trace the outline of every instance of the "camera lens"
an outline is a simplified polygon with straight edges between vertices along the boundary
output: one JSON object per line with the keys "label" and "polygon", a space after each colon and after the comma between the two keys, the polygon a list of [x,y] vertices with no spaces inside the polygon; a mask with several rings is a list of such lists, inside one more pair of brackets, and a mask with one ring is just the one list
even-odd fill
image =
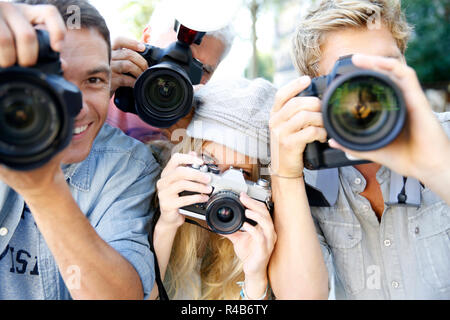
{"label": "camera lens", "polygon": [[30,126],[34,122],[35,116],[34,112],[29,104],[25,104],[21,101],[17,101],[14,103],[6,107],[4,113],[5,121],[7,125],[14,128],[18,130],[26,128]]}
{"label": "camera lens", "polygon": [[145,90],[146,95],[146,99],[153,105],[157,106],[159,110],[170,109],[174,109],[178,107],[182,102],[184,98],[184,92],[182,87],[180,83],[173,77],[169,75],[163,75],[154,79],[151,82]]}
{"label": "camera lens", "polygon": [[232,209],[228,207],[223,207],[217,210],[217,216],[220,221],[226,223],[227,223],[233,220],[234,214]]}
{"label": "camera lens", "polygon": [[392,82],[381,75],[364,75],[350,76],[337,82],[323,100],[327,110],[324,114],[325,125],[329,134],[345,147],[355,150],[364,151],[375,150],[383,147],[392,142],[398,135],[403,127],[406,115],[404,104],[398,89]]}
{"label": "camera lens", "polygon": [[60,116],[55,99],[52,96],[45,88],[32,82],[20,82],[13,81],[6,83],[0,83],[0,161],[11,166],[21,168],[38,162],[38,158],[46,156],[60,132],[61,127]]}
{"label": "camera lens", "polygon": [[152,67],[145,71],[137,80],[134,90],[134,94],[136,102],[136,112],[143,120],[154,127],[165,128],[169,127],[188,114],[192,107],[193,97],[193,87],[186,72],[180,67],[172,63],[165,62]]}
{"label": "camera lens", "polygon": [[221,234],[231,234],[240,230],[245,221],[245,209],[239,200],[239,195],[230,191],[226,191],[224,192],[219,192],[210,199],[206,206],[206,220],[210,228],[215,232]]}

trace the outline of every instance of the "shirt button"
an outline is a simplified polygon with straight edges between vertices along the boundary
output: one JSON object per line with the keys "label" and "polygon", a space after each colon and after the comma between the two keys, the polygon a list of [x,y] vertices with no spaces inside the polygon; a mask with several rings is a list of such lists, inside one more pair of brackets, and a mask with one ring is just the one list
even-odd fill
{"label": "shirt button", "polygon": [[396,281],[392,281],[392,283],[391,284],[394,289],[400,288],[399,287],[399,283]]}
{"label": "shirt button", "polygon": [[354,182],[356,185],[360,185],[362,182],[363,181],[359,178],[356,178]]}
{"label": "shirt button", "polygon": [[420,229],[421,228],[417,227],[415,229],[415,233],[417,236],[420,232]]}
{"label": "shirt button", "polygon": [[8,229],[3,227],[4,228],[0,228],[0,236],[4,237],[5,236],[8,234]]}
{"label": "shirt button", "polygon": [[384,245],[387,247],[390,247],[391,245],[391,241],[387,239],[387,240],[384,241]]}
{"label": "shirt button", "polygon": [[362,209],[365,211],[369,211],[369,206],[367,205],[363,205]]}

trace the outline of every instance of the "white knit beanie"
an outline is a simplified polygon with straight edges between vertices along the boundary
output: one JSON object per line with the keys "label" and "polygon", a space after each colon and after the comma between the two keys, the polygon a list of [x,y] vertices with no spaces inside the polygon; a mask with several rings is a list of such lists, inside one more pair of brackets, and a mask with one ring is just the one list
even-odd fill
{"label": "white knit beanie", "polygon": [[193,138],[214,142],[225,146],[240,153],[259,160],[264,166],[270,162],[270,146],[269,119],[275,96],[277,90],[271,83],[263,79],[250,80],[242,78],[228,79],[213,80],[196,92],[196,107],[194,116],[187,130],[187,135]]}

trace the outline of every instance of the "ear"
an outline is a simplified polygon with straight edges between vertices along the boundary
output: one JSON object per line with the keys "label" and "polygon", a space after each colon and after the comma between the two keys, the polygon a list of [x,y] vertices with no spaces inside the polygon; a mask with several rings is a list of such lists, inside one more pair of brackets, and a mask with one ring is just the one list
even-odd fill
{"label": "ear", "polygon": [[150,43],[151,31],[151,27],[148,25],[147,25],[143,32],[142,36],[141,41],[142,42],[149,44]]}

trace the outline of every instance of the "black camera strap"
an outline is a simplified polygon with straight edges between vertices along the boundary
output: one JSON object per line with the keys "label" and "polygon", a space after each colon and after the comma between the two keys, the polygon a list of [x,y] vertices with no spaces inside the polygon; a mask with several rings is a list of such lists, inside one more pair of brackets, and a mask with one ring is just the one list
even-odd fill
{"label": "black camera strap", "polygon": [[157,217],[156,218],[158,211],[159,213],[159,205],[158,207],[155,214],[151,228],[151,231],[149,237],[150,250],[151,250],[154,256],[155,274],[155,281],[157,285],[159,294],[159,299],[163,301],[167,301],[170,300],[166,291],[164,287],[160,272],[159,263],[157,257],[156,252],[154,248],[153,241],[154,230],[156,225]]}

